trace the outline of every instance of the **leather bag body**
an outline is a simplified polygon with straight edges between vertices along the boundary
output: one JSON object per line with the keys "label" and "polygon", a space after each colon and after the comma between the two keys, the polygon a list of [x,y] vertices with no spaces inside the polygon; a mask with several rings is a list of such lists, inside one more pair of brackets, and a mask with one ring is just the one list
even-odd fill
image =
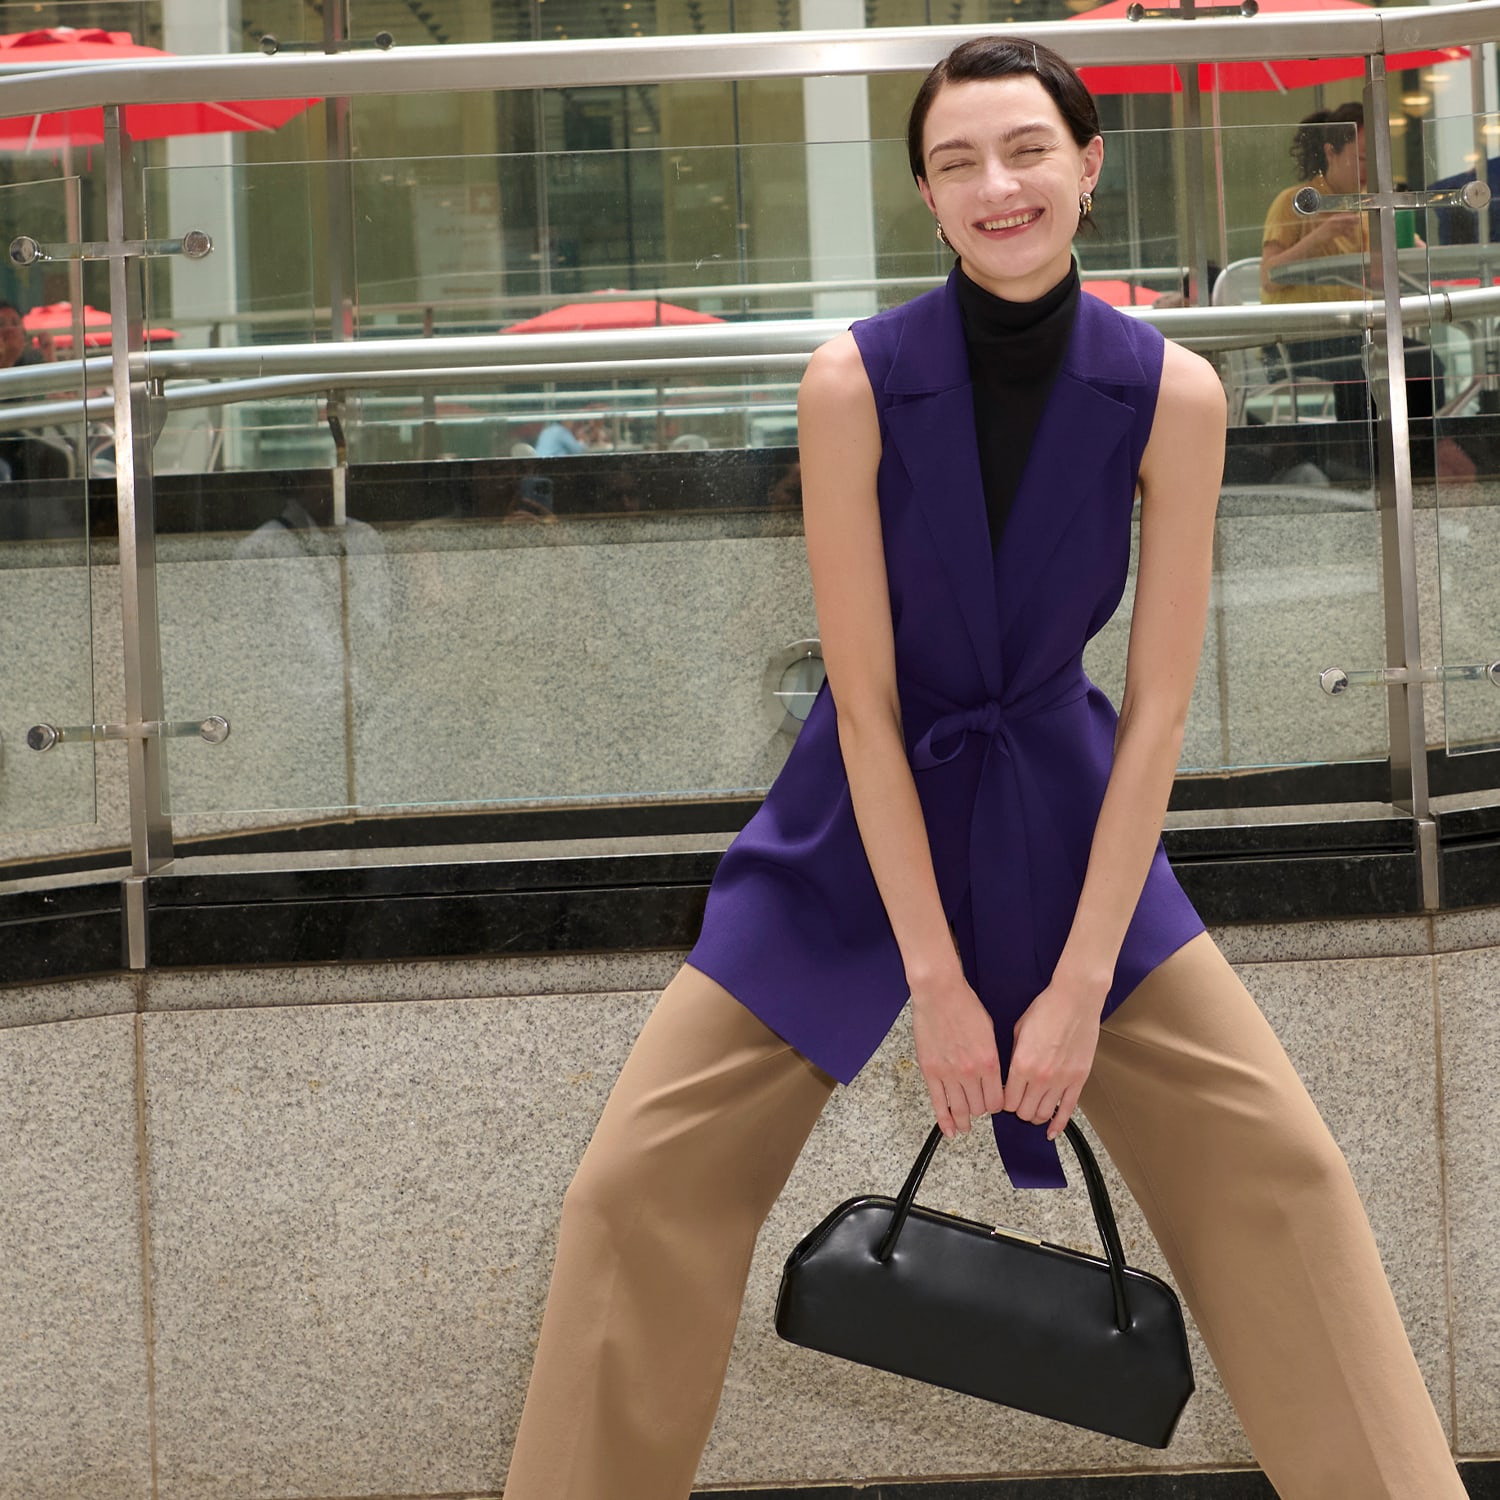
{"label": "leather bag body", "polygon": [[1166,1448],[1195,1385],[1181,1309],[1173,1289],[1153,1275],[1126,1266],[1105,1184],[1085,1138],[1071,1121],[1066,1132],[1083,1169],[1106,1254],[1102,1258],[919,1206],[912,1201],[942,1134],[934,1127],[899,1197],[863,1196],[843,1202],[798,1244],[786,1262],[776,1312],[777,1333],[795,1344],[1154,1448]]}

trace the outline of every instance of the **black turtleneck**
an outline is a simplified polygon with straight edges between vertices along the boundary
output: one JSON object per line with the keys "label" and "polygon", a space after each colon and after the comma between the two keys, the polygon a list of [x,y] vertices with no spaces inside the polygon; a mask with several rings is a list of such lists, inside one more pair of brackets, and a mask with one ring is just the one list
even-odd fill
{"label": "black turtleneck", "polygon": [[992,548],[998,546],[1040,418],[1063,360],[1077,308],[1079,283],[1076,263],[1056,286],[1035,301],[1020,303],[1003,300],[971,281],[960,268],[956,283],[971,373],[979,455]]}

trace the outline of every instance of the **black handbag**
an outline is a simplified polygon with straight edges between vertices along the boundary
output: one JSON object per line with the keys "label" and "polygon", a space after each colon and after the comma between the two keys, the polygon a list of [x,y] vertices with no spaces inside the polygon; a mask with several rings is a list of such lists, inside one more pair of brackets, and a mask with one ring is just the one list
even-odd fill
{"label": "black handbag", "polygon": [[1157,1276],[1127,1267],[1106,1185],[1082,1130],[1070,1120],[1065,1133],[1080,1163],[1105,1251],[1105,1259],[915,1205],[913,1200],[942,1135],[934,1125],[897,1199],[868,1195],[842,1203],[799,1243],[786,1262],[776,1309],[776,1332],[789,1342],[1154,1448],[1166,1448],[1195,1385],[1181,1309],[1174,1291]]}

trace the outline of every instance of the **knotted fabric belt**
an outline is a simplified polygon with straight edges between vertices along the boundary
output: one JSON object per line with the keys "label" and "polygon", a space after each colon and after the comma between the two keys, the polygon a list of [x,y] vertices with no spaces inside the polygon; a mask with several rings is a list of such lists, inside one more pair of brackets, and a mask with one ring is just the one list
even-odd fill
{"label": "knotted fabric belt", "polygon": [[[973,952],[964,954],[970,982],[994,1020],[1002,1070],[1009,1074],[1015,1022],[1050,980],[1036,957],[1034,827],[1043,816],[1042,798],[1017,735],[1024,738],[1026,721],[1076,702],[1088,693],[1088,680],[1076,667],[1011,700],[991,700],[948,712],[934,722],[913,748],[911,762],[915,771],[930,770],[955,759],[975,735],[984,739],[969,838],[969,891]],[[1055,1143],[1046,1140],[1046,1126],[1021,1121],[1014,1113],[996,1112],[992,1118],[997,1145],[1009,1178],[1016,1188],[1061,1187],[1066,1183]]]}

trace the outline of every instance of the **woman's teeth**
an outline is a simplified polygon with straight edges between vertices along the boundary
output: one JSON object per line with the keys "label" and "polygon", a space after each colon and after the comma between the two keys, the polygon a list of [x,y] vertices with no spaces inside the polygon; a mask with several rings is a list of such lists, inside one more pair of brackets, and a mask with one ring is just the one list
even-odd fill
{"label": "woman's teeth", "polygon": [[1040,211],[1031,211],[1006,217],[981,222],[981,228],[987,231],[997,231],[1017,227],[1032,222],[1040,216]]}

